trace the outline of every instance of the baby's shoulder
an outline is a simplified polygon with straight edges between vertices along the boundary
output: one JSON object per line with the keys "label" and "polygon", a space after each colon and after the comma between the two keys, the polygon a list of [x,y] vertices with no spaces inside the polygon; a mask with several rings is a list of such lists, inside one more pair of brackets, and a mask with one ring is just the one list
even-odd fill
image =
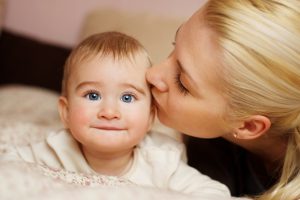
{"label": "baby's shoulder", "polygon": [[181,142],[170,136],[169,135],[154,131],[150,131],[145,137],[143,141],[139,144],[139,148],[143,149],[147,149],[163,151],[172,151],[181,154],[184,149],[184,144]]}

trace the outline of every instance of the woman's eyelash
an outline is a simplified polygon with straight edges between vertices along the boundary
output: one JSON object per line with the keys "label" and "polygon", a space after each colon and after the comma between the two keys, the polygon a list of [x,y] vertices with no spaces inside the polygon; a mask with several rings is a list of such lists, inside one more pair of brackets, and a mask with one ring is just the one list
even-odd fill
{"label": "woman's eyelash", "polygon": [[175,77],[175,82],[178,87],[179,90],[183,95],[187,95],[188,94],[188,90],[185,88],[180,79],[180,73],[177,73]]}

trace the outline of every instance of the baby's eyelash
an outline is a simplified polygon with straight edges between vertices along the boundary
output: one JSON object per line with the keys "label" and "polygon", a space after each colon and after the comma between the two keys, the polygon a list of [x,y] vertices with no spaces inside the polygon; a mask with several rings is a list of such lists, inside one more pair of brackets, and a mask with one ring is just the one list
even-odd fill
{"label": "baby's eyelash", "polygon": [[175,82],[178,87],[179,90],[183,95],[187,95],[188,94],[188,90],[185,88],[180,79],[180,73],[177,73],[175,77]]}
{"label": "baby's eyelash", "polygon": [[86,91],[85,91],[83,95],[84,96],[88,95],[89,94],[94,93],[98,95],[101,94],[96,90],[91,89]]}
{"label": "baby's eyelash", "polygon": [[129,95],[136,99],[138,99],[138,98],[136,94],[132,92],[127,92],[122,95]]}

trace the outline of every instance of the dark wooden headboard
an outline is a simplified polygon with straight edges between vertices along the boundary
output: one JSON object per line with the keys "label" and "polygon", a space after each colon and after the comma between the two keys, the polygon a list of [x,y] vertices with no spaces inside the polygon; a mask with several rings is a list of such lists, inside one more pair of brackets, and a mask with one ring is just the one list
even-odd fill
{"label": "dark wooden headboard", "polygon": [[71,50],[70,48],[58,46],[19,34],[4,30],[2,30],[0,37],[0,86],[4,84],[22,84],[41,87],[60,92],[61,88],[61,82],[63,71],[63,66],[65,61]]}

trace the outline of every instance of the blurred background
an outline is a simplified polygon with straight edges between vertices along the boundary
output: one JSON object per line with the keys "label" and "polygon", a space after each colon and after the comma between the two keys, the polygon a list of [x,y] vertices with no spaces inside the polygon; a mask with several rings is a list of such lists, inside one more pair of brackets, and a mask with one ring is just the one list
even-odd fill
{"label": "blurred background", "polygon": [[60,92],[63,67],[66,58],[69,54],[72,48],[84,38],[96,32],[111,31],[121,31],[137,38],[147,49],[154,64],[158,63],[167,56],[173,48],[172,44],[177,28],[200,7],[204,0],[190,0],[186,1],[180,0],[74,0],[0,0],[0,86],[6,84],[20,84],[40,87]]}
{"label": "blurred background", "polygon": [[80,32],[83,25],[88,14],[94,10],[100,8],[112,8],[129,12],[148,13],[159,16],[179,18],[188,18],[192,13],[198,9],[202,1],[200,0],[190,0],[186,1],[180,0],[103,0],[5,0],[3,4],[3,28],[9,30],[31,36],[65,46],[70,47],[77,42],[80,36]]}

